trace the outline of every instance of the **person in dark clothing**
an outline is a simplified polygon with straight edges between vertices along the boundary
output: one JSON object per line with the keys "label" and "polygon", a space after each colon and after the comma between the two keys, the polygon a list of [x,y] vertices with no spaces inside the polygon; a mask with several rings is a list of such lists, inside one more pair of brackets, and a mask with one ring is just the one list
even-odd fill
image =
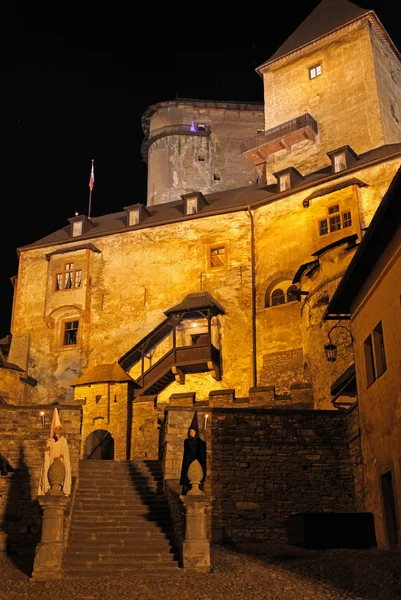
{"label": "person in dark clothing", "polygon": [[192,487],[188,478],[188,469],[190,465],[194,460],[198,460],[203,470],[203,477],[199,486],[199,488],[204,492],[204,484],[206,477],[206,442],[199,437],[197,414],[196,412],[195,414],[188,431],[188,436],[184,441],[184,450],[180,481],[180,485],[182,485],[182,494],[185,495]]}

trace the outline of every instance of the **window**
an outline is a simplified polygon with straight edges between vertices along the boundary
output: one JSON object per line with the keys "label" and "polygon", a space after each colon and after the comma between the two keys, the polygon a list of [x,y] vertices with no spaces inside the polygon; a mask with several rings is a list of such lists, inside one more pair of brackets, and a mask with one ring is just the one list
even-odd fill
{"label": "window", "polygon": [[75,320],[76,321],[68,321],[64,322],[63,341],[64,346],[77,345],[77,340],[79,321]]}
{"label": "window", "polygon": [[279,178],[279,186],[280,192],[285,190],[290,189],[291,185],[290,177],[290,173],[288,173],[281,175]]}
{"label": "window", "polygon": [[369,386],[386,371],[386,363],[382,323],[380,321],[371,334],[366,339],[364,343],[365,366],[366,370],[367,385]]}
{"label": "window", "polygon": [[352,224],[351,212],[349,211],[345,212],[344,212],[342,216],[343,224],[343,228],[345,228],[351,226]]}
{"label": "window", "polygon": [[198,213],[197,212],[197,198],[188,198],[186,202],[186,215]]}
{"label": "window", "polygon": [[140,220],[139,215],[139,210],[130,210],[129,213],[129,218],[128,225],[131,226],[138,224]]}
{"label": "window", "polygon": [[218,246],[210,248],[210,267],[219,267],[226,266],[226,254],[225,247],[223,244],[222,246]]}
{"label": "window", "polygon": [[72,234],[73,237],[80,236],[82,233],[83,222],[81,221],[75,221],[74,223],[73,221]]}
{"label": "window", "polygon": [[56,274],[56,285],[55,287],[56,291],[71,289],[76,288],[80,288],[82,281],[82,269],[75,269],[73,263],[66,263],[63,268],[63,272]]}
{"label": "window", "polygon": [[338,154],[334,155],[334,172],[336,173],[341,171],[347,169],[347,165],[345,153],[343,152]]}
{"label": "window", "polygon": [[214,180],[216,181],[220,181],[220,175],[218,174],[214,174],[213,177]]}
{"label": "window", "polygon": [[273,291],[272,294],[271,298],[272,298],[271,302],[271,306],[273,306],[280,305],[285,303],[285,297],[284,292],[282,289],[278,288]]}
{"label": "window", "polygon": [[321,65],[319,64],[317,64],[309,68],[309,78],[312,79],[313,79],[321,75]]}
{"label": "window", "polygon": [[341,214],[340,211],[340,206],[337,204],[328,207],[328,213],[329,217],[318,221],[319,236],[321,236],[338,231],[342,228],[350,227],[352,224],[352,218],[351,211],[346,211]]}
{"label": "window", "polygon": [[288,288],[287,293],[287,302],[290,302],[298,300],[298,289],[296,285],[292,285]]}
{"label": "window", "polygon": [[200,132],[202,131],[206,131],[206,127],[204,123],[197,123],[196,129],[198,129],[196,130]]}
{"label": "window", "polygon": [[199,161],[197,162],[204,162],[205,160],[204,155],[202,154],[198,154],[197,160]]}

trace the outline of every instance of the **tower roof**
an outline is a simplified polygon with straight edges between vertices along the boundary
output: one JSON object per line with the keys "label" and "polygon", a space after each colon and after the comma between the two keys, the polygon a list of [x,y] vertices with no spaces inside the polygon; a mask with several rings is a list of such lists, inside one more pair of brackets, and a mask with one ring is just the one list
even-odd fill
{"label": "tower roof", "polygon": [[376,14],[370,9],[362,9],[355,4],[347,0],[322,0],[318,5],[275,53],[271,58],[255,70],[260,73],[265,66],[326,35],[367,14]]}

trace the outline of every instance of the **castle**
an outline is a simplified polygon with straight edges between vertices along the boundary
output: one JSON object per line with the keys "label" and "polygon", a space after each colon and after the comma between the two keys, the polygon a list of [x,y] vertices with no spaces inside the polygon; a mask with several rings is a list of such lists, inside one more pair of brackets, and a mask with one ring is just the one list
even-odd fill
{"label": "castle", "polygon": [[[104,431],[112,435],[115,460],[158,455],[160,418],[166,407],[187,411],[180,431],[186,431],[195,407],[203,410],[204,430],[211,409],[261,410],[288,409],[333,415],[357,404],[352,337],[345,314],[327,315],[330,301],[401,164],[401,56],[376,14],[346,0],[323,0],[278,50],[256,69],[264,86],[264,103],[186,99],[162,101],[149,107],[141,118],[144,135],[142,155],[148,166],[147,203],[137,197],[114,213],[98,217],[76,215],[62,229],[19,249],[19,269],[15,281],[10,347],[3,351],[0,373],[0,394],[4,407],[61,405],[82,406],[81,458],[89,454]],[[172,479],[177,478],[179,449],[166,464]],[[337,360],[326,360],[325,346],[337,346]],[[365,493],[357,505],[373,510]],[[379,542],[385,546],[384,526],[378,529]],[[401,482],[399,465],[396,485]]]}

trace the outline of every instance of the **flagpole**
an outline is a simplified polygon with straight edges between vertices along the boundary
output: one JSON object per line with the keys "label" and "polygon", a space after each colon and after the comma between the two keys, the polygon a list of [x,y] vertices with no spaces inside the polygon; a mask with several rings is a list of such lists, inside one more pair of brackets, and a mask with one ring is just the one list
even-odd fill
{"label": "flagpole", "polygon": [[88,218],[90,218],[91,208],[92,193],[92,189],[90,189],[89,196],[89,201],[88,214]]}
{"label": "flagpole", "polygon": [[94,161],[92,158],[91,174],[90,172],[89,188],[90,192],[89,193],[89,199],[88,214],[88,218],[90,218],[91,210],[92,192],[94,184],[95,179],[94,174]]}

